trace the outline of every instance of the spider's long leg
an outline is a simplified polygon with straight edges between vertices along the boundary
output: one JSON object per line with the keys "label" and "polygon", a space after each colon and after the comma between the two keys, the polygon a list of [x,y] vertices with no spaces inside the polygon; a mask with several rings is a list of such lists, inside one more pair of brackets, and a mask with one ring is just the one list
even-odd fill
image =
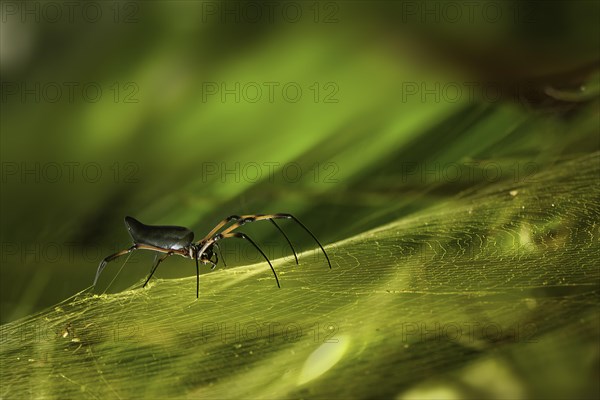
{"label": "spider's long leg", "polygon": [[[198,243],[207,241],[211,238],[228,223],[232,221],[237,221],[222,232],[223,233],[228,233],[240,227],[249,222],[253,222],[263,220],[270,220],[273,224],[285,238],[289,245],[294,255],[296,264],[299,265],[297,254],[289,238],[286,234],[272,218],[268,215],[257,214],[255,215],[248,215],[244,216],[232,215],[224,219],[218,224],[201,240]],[[227,265],[223,259],[225,267]],[[221,257],[223,260],[222,254]]]}
{"label": "spider's long leg", "polygon": [[280,214],[275,214],[270,217],[275,218],[279,218],[292,219],[304,229],[315,241],[318,244],[326,258],[330,269],[331,269],[331,263],[327,253],[326,252],[322,245],[313,233],[299,220],[294,216],[290,214],[286,214],[278,213]]}
{"label": "spider's long leg", "polygon": [[250,222],[255,222],[263,220],[268,220],[274,217],[272,216],[273,215],[253,214],[254,215],[233,216],[228,218],[236,219],[238,221],[231,225],[221,232],[223,234],[229,233],[238,228]]}
{"label": "spider's long leg", "polygon": [[264,220],[269,220],[278,230],[285,238],[289,245],[294,255],[297,266],[299,263],[296,251],[289,238],[287,235],[275,221],[271,217],[273,216],[269,215],[256,214],[252,215],[239,216],[235,215],[231,216],[224,220],[214,229],[209,234],[205,239],[211,237],[214,233],[228,222],[233,220],[237,221],[222,232],[223,234],[231,232],[249,222],[254,222]]}
{"label": "spider's long leg", "polygon": [[222,234],[226,234],[236,229],[244,224],[248,222],[252,222],[262,220],[269,219],[274,222],[273,219],[292,219],[306,231],[316,242],[319,246],[326,258],[330,269],[331,269],[331,264],[328,255],[319,241],[313,233],[299,220],[291,214],[277,213],[278,214],[256,215],[247,215],[241,217],[239,222],[233,224],[223,231]]}
{"label": "spider's long leg", "polygon": [[131,252],[137,249],[139,245],[135,244],[134,245],[127,249],[118,252],[108,256],[101,261],[97,270],[97,272],[92,286],[95,286],[99,277],[101,273],[108,263],[109,262],[115,259]]}
{"label": "spider's long leg", "polygon": [[270,220],[272,223],[280,232],[285,238],[287,241],[294,255],[296,264],[298,265],[299,264],[297,255],[295,250],[289,238],[286,234],[273,219],[269,218],[269,222]]}
{"label": "spider's long leg", "polygon": [[196,243],[204,242],[211,238],[224,226],[228,223],[232,221],[236,221],[240,219],[241,219],[241,217],[237,215],[231,215],[220,222],[201,240]]}
{"label": "spider's long leg", "polygon": [[330,269],[332,268],[330,260],[327,253],[321,243],[311,231],[299,220],[291,214],[278,213],[264,215],[260,214],[239,216],[237,215],[233,215],[228,217],[223,220],[200,241],[198,243],[205,242],[203,243],[215,242],[211,239],[215,233],[228,223],[235,220],[237,222],[231,225],[221,232],[221,235],[226,235],[245,224],[249,222],[254,222],[262,220],[270,220],[284,236],[290,246],[295,257],[296,262],[298,265],[298,260],[296,252],[289,238],[281,228],[275,223],[274,219],[292,219],[306,231],[315,241],[319,246],[326,258]]}
{"label": "spider's long leg", "polygon": [[151,270],[151,272],[145,282],[142,287],[145,287],[155,272],[161,262],[165,260],[165,259],[173,254],[171,251],[164,256],[155,260],[155,264]]}
{"label": "spider's long leg", "polygon": [[278,288],[281,288],[276,272],[270,261],[266,255],[254,241],[249,238],[246,234],[238,232],[231,232],[216,236],[215,240],[218,240],[220,238],[225,238],[234,237],[244,239],[248,241],[258,250],[268,263],[275,277]]}

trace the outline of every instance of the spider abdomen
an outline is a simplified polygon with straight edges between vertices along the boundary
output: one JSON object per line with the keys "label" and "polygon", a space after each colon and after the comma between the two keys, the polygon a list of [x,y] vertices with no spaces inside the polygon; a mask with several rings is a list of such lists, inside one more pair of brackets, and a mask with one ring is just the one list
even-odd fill
{"label": "spider abdomen", "polygon": [[132,239],[135,244],[144,244],[158,247],[168,249],[178,250],[186,247],[190,245],[194,238],[194,233],[187,228],[178,226],[153,226],[144,224],[132,217],[128,216],[125,219],[125,223]]}

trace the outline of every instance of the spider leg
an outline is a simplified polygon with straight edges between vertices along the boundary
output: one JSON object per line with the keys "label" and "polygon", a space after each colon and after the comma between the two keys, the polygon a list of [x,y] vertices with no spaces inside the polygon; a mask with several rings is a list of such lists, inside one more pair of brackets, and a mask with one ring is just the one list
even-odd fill
{"label": "spider leg", "polygon": [[[258,215],[252,215],[242,216],[240,221],[230,226],[221,233],[226,234],[236,229],[244,224],[248,222],[252,222],[262,220],[269,219],[273,222],[274,219],[292,219],[306,231],[315,241],[319,246],[326,258],[330,269],[331,269],[331,263],[327,253],[319,241],[313,233],[299,220],[291,214],[277,213],[278,214]],[[287,238],[284,232],[284,236]]]}
{"label": "spider leg", "polygon": [[[228,233],[240,227],[249,222],[254,222],[262,220],[269,220],[278,230],[285,238],[291,249],[295,258],[295,261],[298,266],[299,263],[296,251],[287,235],[276,222],[272,219],[270,215],[257,214],[251,215],[239,216],[235,215],[228,217],[225,221],[229,222],[233,220],[238,221],[234,224],[233,224],[223,231],[222,233]],[[213,234],[217,231],[214,229],[207,236],[208,238],[211,233]],[[220,228],[224,225],[223,221],[221,224],[216,227]]]}
{"label": "spider leg", "polygon": [[199,270],[198,257],[196,257],[195,260],[196,264],[197,278],[197,300],[199,297]]}
{"label": "spider leg", "polygon": [[220,222],[201,240],[196,243],[199,243],[205,241],[211,238],[224,226],[228,223],[232,221],[236,221],[240,219],[241,219],[241,217],[237,215],[231,215]]}
{"label": "spider leg", "polygon": [[221,234],[217,235],[214,239],[215,241],[224,238],[234,237],[244,239],[250,242],[261,254],[268,263],[275,277],[278,288],[281,288],[276,272],[270,261],[266,255],[255,242],[246,235],[246,234],[238,232],[231,232],[229,233]]}
{"label": "spider leg", "polygon": [[176,253],[185,256],[185,252],[182,250],[174,250],[166,249],[149,245],[136,243],[129,248],[110,255],[103,259],[100,263],[92,286],[95,286],[100,275],[103,270],[109,262],[115,259],[131,252],[135,250],[140,249],[151,250],[163,253],[170,253],[174,254]]}
{"label": "spider leg", "polygon": [[331,263],[327,253],[326,252],[322,245],[313,233],[299,220],[294,216],[290,214],[277,213],[279,214],[273,214],[272,218],[278,218],[291,219],[293,220],[305,230],[315,241],[319,246],[326,258],[330,269],[331,269]]}
{"label": "spider leg", "polygon": [[[197,299],[199,296],[199,269],[198,258],[196,258],[197,279]],[[202,263],[205,264],[212,264],[211,269],[211,270],[215,270],[214,269],[217,265],[216,263],[211,261],[212,260],[202,260]]]}
{"label": "spider leg", "polygon": [[170,252],[160,258],[158,258],[158,253],[155,258],[155,263],[148,277],[142,287],[145,287],[155,272],[161,262],[165,260],[168,257],[174,254],[173,252]]}
{"label": "spider leg", "polygon": [[[199,297],[199,258],[197,257],[195,257],[196,266],[197,278],[197,300]],[[212,264],[211,270],[212,269],[214,269],[217,265],[216,263],[211,261],[212,260],[202,260],[200,261],[204,264],[208,264],[208,263]]]}
{"label": "spider leg", "polygon": [[138,245],[134,243],[134,245],[127,249],[118,252],[108,256],[101,261],[97,270],[97,272],[92,286],[95,286],[99,277],[101,273],[108,263],[109,262],[115,259],[131,252],[137,249],[138,249]]}
{"label": "spider leg", "polygon": [[[236,215],[232,215],[228,217],[223,220],[218,224],[201,240],[198,243],[205,241],[209,239],[215,235],[220,229],[228,223],[232,221],[237,221],[228,228],[222,232],[224,233],[228,233],[240,227],[248,222],[253,222],[263,220],[270,220],[273,224],[285,238],[289,245],[294,255],[296,264],[299,265],[297,254],[289,238],[286,234],[272,218],[268,215],[257,214],[255,215],[248,215],[242,216]],[[225,267],[226,265],[224,260]]]}
{"label": "spider leg", "polygon": [[286,234],[273,219],[269,218],[269,219],[272,223],[280,232],[285,238],[289,245],[294,255],[296,264],[298,265],[299,263],[297,255],[295,250],[289,238]]}

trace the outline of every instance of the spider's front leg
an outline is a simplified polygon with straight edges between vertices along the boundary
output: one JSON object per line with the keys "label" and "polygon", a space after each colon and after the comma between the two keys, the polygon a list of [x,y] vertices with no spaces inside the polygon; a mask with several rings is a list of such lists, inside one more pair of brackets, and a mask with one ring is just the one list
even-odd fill
{"label": "spider's front leg", "polygon": [[239,217],[239,221],[229,227],[221,232],[224,235],[228,234],[248,222],[253,222],[263,220],[270,220],[284,236],[292,249],[296,258],[296,263],[298,264],[296,253],[289,239],[282,229],[275,223],[274,219],[291,219],[309,234],[313,238],[320,248],[325,256],[330,269],[331,269],[331,263],[327,253],[320,242],[312,232],[299,220],[291,214],[283,213],[278,213],[274,214],[270,214],[264,215],[260,214],[252,215],[246,215]]}
{"label": "spider's front leg", "polygon": [[221,229],[228,223],[232,221],[236,222],[225,229],[220,233],[227,234],[233,231],[247,223],[267,220],[271,222],[282,235],[283,235],[291,249],[297,265],[299,264],[297,253],[290,239],[280,226],[273,220],[276,218],[294,218],[286,214],[270,214],[266,215],[260,214],[240,215],[232,215],[224,219],[211,230],[199,243],[213,238],[217,232]]}
{"label": "spider's front leg", "polygon": [[211,238],[221,229],[228,223],[232,221],[237,221],[242,218],[241,217],[237,215],[231,215],[219,222],[203,239],[196,243],[199,243],[197,244],[203,243],[205,242]]}

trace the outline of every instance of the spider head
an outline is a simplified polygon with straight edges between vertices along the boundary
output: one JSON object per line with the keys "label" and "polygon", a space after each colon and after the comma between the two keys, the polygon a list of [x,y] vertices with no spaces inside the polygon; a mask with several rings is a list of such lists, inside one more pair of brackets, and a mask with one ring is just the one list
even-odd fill
{"label": "spider head", "polygon": [[202,244],[191,244],[187,250],[188,254],[187,256],[192,259],[198,258],[199,261],[206,261],[211,259],[213,255],[213,246],[212,244],[206,248],[202,254],[199,254],[203,246]]}
{"label": "spider head", "polygon": [[210,245],[204,252],[200,257],[200,260],[209,260],[212,258],[213,254],[213,245]]}

